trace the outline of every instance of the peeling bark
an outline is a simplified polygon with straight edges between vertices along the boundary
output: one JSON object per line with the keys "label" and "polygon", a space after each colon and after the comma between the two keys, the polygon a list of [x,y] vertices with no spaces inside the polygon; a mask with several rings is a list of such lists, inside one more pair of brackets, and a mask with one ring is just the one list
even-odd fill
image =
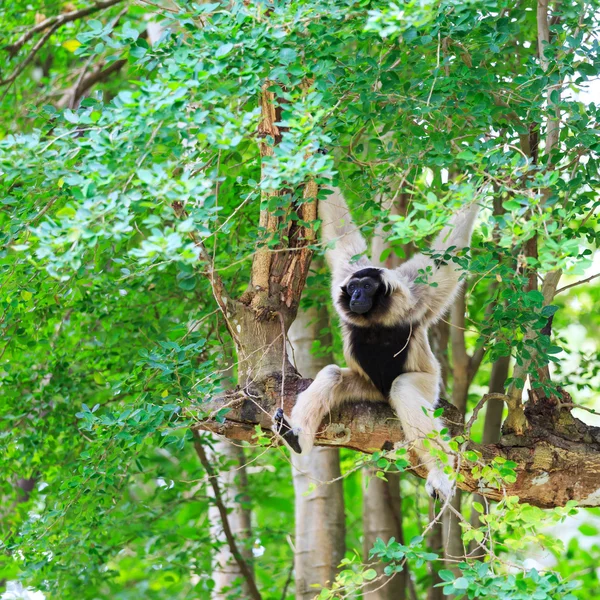
{"label": "peeling bark", "polygon": [[[296,315],[301,293],[305,283],[312,256],[311,244],[315,239],[313,223],[316,218],[316,205],[317,185],[309,181],[304,188],[302,203],[290,202],[283,216],[269,209],[269,200],[283,194],[286,190],[263,191],[259,222],[262,238],[253,260],[250,284],[238,301],[228,301],[227,315],[238,356],[238,377],[242,385],[262,379],[271,373],[282,372],[291,376],[296,374],[286,354],[286,338],[287,332]],[[262,118],[258,130],[258,135],[261,139],[260,152],[264,165],[282,139],[284,129],[276,123],[281,122],[281,107],[277,105],[274,92],[268,90],[274,83],[267,80],[264,84],[260,101]],[[293,212],[296,216],[295,220],[290,217]]]}

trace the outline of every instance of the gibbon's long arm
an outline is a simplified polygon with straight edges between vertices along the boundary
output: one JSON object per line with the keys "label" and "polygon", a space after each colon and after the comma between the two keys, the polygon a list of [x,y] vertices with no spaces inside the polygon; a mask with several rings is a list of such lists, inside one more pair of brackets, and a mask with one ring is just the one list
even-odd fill
{"label": "gibbon's long arm", "polygon": [[[367,267],[372,265],[366,256],[367,248],[365,241],[352,219],[346,202],[339,188],[328,188],[333,192],[324,200],[319,200],[318,211],[319,217],[322,221],[322,240],[329,246],[333,242],[335,243],[326,250],[326,256],[332,275],[334,285],[338,284],[359,268]],[[352,258],[357,255],[361,257],[355,262],[351,262]]]}
{"label": "gibbon's long arm", "polygon": [[[426,308],[422,318],[428,322],[436,320],[449,308],[459,289],[460,277],[463,271],[458,264],[451,260],[439,265],[430,257],[422,254],[418,254],[397,269],[398,276],[403,276],[414,282],[416,278],[423,277],[424,283],[412,284],[412,290],[419,304]],[[461,208],[443,229],[432,244],[432,253],[444,255],[449,248],[453,248],[452,254],[470,245],[471,237],[475,220],[479,211],[479,207],[475,202]]]}

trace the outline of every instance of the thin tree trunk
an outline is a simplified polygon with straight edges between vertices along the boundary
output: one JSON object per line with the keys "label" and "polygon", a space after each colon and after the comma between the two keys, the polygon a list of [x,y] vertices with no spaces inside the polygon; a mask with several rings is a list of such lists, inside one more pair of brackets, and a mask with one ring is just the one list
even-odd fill
{"label": "thin tree trunk", "polygon": [[[229,462],[229,469],[219,471],[219,483],[224,502],[228,509],[228,520],[232,533],[247,564],[251,567],[252,563],[251,520],[251,512],[244,504],[247,500],[246,492],[247,488],[247,479],[245,469],[245,458],[243,448],[235,445],[227,440],[217,440],[214,445],[214,459]],[[223,542],[214,559],[213,578],[215,584],[211,596],[212,600],[225,600],[231,597],[229,591],[237,588],[241,590],[241,597],[250,597],[246,582],[226,542],[221,519],[218,508],[215,504],[209,508],[209,515],[211,534],[213,538]]]}
{"label": "thin tree trunk", "polygon": [[[502,400],[492,399],[487,402],[482,443],[487,444],[497,443],[500,438],[501,434],[502,417],[504,408],[504,403]],[[510,362],[510,356],[498,358],[493,364],[490,378],[489,389],[489,393],[503,393],[508,375]],[[470,522],[474,528],[479,528],[481,524],[478,511],[472,510]],[[473,556],[481,550],[473,541],[470,546],[470,556]],[[473,494],[473,500],[480,503],[485,507],[485,500],[480,494]]]}
{"label": "thin tree trunk", "polygon": [[[448,375],[450,370],[450,366],[448,354],[448,345],[450,338],[450,329],[447,319],[439,322],[429,330],[429,338],[433,353],[439,362],[442,368],[442,395],[447,388]],[[431,578],[431,584],[427,593],[427,600],[443,600],[444,596],[441,587],[434,586],[442,581],[437,572],[443,567],[441,563],[437,561],[433,561],[429,563],[429,570]],[[443,555],[444,550],[443,537],[443,524],[439,522],[433,526],[428,535],[427,542],[429,549],[439,555]],[[437,505],[430,497],[429,502],[429,520],[432,521],[435,517]]]}
{"label": "thin tree trunk", "polygon": [[[403,543],[402,519],[400,487],[400,474],[391,472],[386,473],[387,482],[376,477],[377,469],[370,467],[363,472],[363,560],[368,561],[369,553],[378,537],[386,542],[392,537]],[[403,600],[406,596],[407,568],[386,580],[377,580],[364,588],[369,600]],[[394,269],[401,263],[400,258],[391,252],[383,264],[380,259],[388,244],[384,232],[380,229],[373,238],[371,249],[373,265]],[[390,208],[390,214],[403,214],[406,210],[406,194],[401,194],[399,202]],[[379,574],[383,573],[385,564],[379,563],[374,567]]]}
{"label": "thin tree trunk", "polygon": [[[405,542],[402,527],[402,517],[400,487],[400,474],[392,472],[386,474],[387,481],[382,480],[375,476],[375,469],[370,468],[364,472],[363,517],[363,551],[364,561],[368,560],[369,552],[378,537],[386,542],[393,537],[401,543]],[[406,569],[385,580],[376,580],[363,588],[368,600],[404,600],[406,595],[407,571]],[[381,562],[374,566],[378,574],[382,574],[385,564]]]}
{"label": "thin tree trunk", "polygon": [[[296,600],[311,600],[318,592],[317,586],[326,586],[334,579],[339,565],[345,553],[345,517],[343,492],[338,449],[315,447],[308,456],[300,456],[292,453],[293,479],[295,494],[295,562]],[[331,362],[330,352],[316,357],[311,351],[314,340],[320,340],[323,348],[331,346],[331,335],[321,333],[329,327],[328,314],[325,305],[300,310],[288,333],[288,339],[293,348],[292,354],[297,370],[304,376],[315,377],[319,370]],[[311,484],[317,486],[308,494]]]}
{"label": "thin tree trunk", "polygon": [[[430,566],[431,583],[427,595],[427,600],[444,600],[443,587],[435,587],[442,581],[439,575],[439,571],[442,567],[438,561],[431,561]],[[428,546],[431,550],[439,555],[443,555],[443,526],[441,522],[437,522],[431,529],[427,540]],[[435,502],[429,498],[429,520],[431,521],[435,518],[436,512]]]}
{"label": "thin tree trunk", "polygon": [[[468,397],[468,392],[472,378],[470,372],[471,358],[466,350],[465,331],[465,324],[466,302],[464,288],[457,297],[451,309],[451,328],[450,332],[452,352],[452,403],[457,408],[463,422],[465,416]],[[443,517],[444,543],[445,556],[447,560],[447,567],[456,570],[456,560],[464,556],[464,547],[462,541],[462,531],[456,514],[452,511],[446,511]],[[457,488],[450,504],[457,512],[461,513],[462,497],[462,491]]]}

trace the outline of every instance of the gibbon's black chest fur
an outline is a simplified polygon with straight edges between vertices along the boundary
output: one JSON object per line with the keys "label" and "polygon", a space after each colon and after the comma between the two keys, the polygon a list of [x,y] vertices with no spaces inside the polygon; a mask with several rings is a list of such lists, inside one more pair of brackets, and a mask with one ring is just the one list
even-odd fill
{"label": "gibbon's black chest fur", "polygon": [[411,329],[409,324],[400,324],[392,326],[373,325],[366,327],[360,327],[350,324],[350,342],[352,355],[382,394],[387,398],[394,380],[403,373],[408,354]]}

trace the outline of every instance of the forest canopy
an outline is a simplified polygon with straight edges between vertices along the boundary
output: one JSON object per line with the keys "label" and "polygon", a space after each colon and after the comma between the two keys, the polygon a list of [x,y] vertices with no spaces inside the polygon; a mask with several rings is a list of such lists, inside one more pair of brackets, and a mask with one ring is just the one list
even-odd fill
{"label": "forest canopy", "polygon": [[[183,0],[33,0],[0,6],[0,320],[0,598],[52,599],[293,598],[441,599],[445,596],[518,600],[598,598],[600,476],[599,363],[600,291],[599,282],[600,8],[598,1],[313,0],[202,2]],[[344,361],[316,207],[332,186],[343,191],[375,263],[393,268],[422,250],[462,206],[476,201],[481,209],[471,247],[455,259],[464,270],[463,289],[449,313],[428,333],[444,379],[442,416],[458,462],[447,469],[458,487],[453,499],[436,503],[425,495],[423,472],[387,404],[344,405],[325,420],[312,455],[292,458],[269,429],[276,408],[289,409],[321,367]]]}

